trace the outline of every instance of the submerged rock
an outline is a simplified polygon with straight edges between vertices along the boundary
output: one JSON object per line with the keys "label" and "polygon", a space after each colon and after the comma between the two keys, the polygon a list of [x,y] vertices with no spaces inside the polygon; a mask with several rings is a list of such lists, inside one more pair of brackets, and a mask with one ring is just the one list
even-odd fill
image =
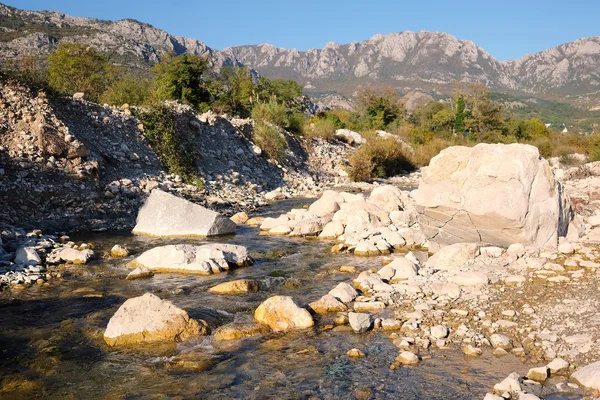
{"label": "submerged rock", "polygon": [[154,274],[150,269],[149,269],[145,267],[139,267],[137,268],[136,268],[127,275],[126,280],[131,280],[149,278],[155,275]]}
{"label": "submerged rock", "polygon": [[258,281],[247,279],[241,279],[232,281],[224,282],[215,286],[211,287],[208,291],[212,293],[221,294],[244,294],[252,292],[258,292],[260,289],[260,285]]}
{"label": "submerged rock", "polygon": [[132,261],[129,265],[136,266],[143,266],[152,270],[157,271],[192,273],[203,275],[207,275],[228,270],[232,267],[243,267],[251,265],[253,261],[245,247],[236,245],[213,243],[199,246],[189,245],[172,245],[157,247],[145,252]]}
{"label": "submerged rock", "polygon": [[296,305],[291,297],[278,295],[269,298],[259,305],[254,314],[255,319],[259,322],[269,326],[275,332],[307,328],[314,325],[313,319],[309,312],[305,309],[301,308]]}
{"label": "submerged rock", "polygon": [[215,339],[220,340],[234,340],[242,338],[260,335],[265,334],[269,332],[269,328],[265,325],[253,323],[238,323],[234,322],[234,323],[227,324],[220,327],[214,332]]}
{"label": "submerged rock", "polygon": [[121,258],[128,257],[129,255],[129,251],[124,247],[120,245],[115,245],[111,248],[110,253],[111,257],[116,258]]}
{"label": "submerged rock", "polygon": [[167,300],[163,300],[149,292],[144,295],[127,300],[110,319],[104,334],[104,339],[109,346],[113,346],[164,341],[169,342],[179,342],[189,338],[208,334],[208,326],[203,320],[197,321],[189,317],[187,312],[177,307]]}
{"label": "submerged rock", "polygon": [[232,220],[201,206],[157,189],[154,189],[138,213],[137,222],[133,230],[133,234],[143,234],[153,236],[215,236],[235,233],[237,225]]}

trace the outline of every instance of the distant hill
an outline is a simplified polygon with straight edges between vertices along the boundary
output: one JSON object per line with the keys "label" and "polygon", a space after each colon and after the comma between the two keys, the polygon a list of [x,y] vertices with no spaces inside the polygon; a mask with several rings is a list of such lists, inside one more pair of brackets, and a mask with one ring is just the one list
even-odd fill
{"label": "distant hill", "polygon": [[483,83],[493,91],[519,96],[533,96],[544,99],[569,103],[588,109],[600,109],[600,37],[585,38],[511,61],[499,61],[471,41],[458,39],[448,33],[428,32],[404,32],[373,36],[368,40],[341,45],[330,41],[323,49],[311,49],[304,51],[277,48],[269,44],[230,47],[220,51],[209,47],[199,40],[171,35],[150,25],[133,20],[105,21],[68,15],[55,11],[34,12],[21,10],[0,4],[0,61],[7,63],[18,61],[23,55],[35,55],[43,59],[61,42],[85,42],[111,55],[112,61],[133,68],[146,68],[159,60],[168,50],[180,54],[185,52],[210,56],[213,68],[218,69],[224,65],[245,65],[270,78],[285,78],[294,79],[304,86],[306,91],[315,95],[336,94],[351,96],[361,85],[392,86],[402,94],[418,91],[435,95],[451,93],[453,80]]}

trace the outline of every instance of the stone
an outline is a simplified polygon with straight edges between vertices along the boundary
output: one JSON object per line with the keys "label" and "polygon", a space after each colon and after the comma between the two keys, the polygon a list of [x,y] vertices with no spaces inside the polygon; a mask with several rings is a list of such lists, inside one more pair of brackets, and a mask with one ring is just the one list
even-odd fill
{"label": "stone", "polygon": [[309,303],[308,307],[316,313],[322,315],[335,312],[343,312],[348,310],[347,306],[342,302],[337,299],[337,298],[330,294],[326,294],[316,301]]}
{"label": "stone", "polygon": [[288,225],[278,225],[269,230],[269,234],[272,235],[287,235],[291,233],[292,232],[292,228]]}
{"label": "stone", "polygon": [[345,200],[339,193],[332,190],[326,190],[319,199],[309,206],[308,211],[311,214],[321,217],[332,215],[337,212],[340,208],[340,204],[344,204]]}
{"label": "stone", "polygon": [[124,303],[110,319],[104,334],[104,339],[109,346],[115,346],[133,344],[159,342],[178,342],[190,338],[208,334],[208,326],[203,320],[197,321],[189,317],[187,312],[177,307],[170,302],[162,299],[150,293],[147,293],[141,296],[129,299]]}
{"label": "stone", "polygon": [[455,275],[449,277],[449,281],[457,284],[461,286],[476,286],[487,285],[489,281],[489,277],[483,272],[477,272],[471,271],[469,272],[461,272]]}
{"label": "stone", "polygon": [[563,373],[568,371],[570,366],[570,363],[565,360],[561,358],[555,358],[555,359],[550,362],[550,363],[546,365],[546,367],[550,372],[553,375]]}
{"label": "stone", "polygon": [[400,189],[395,186],[389,185],[383,185],[373,189],[367,201],[374,204],[379,208],[389,213],[396,211],[400,211],[404,209],[404,200],[409,198],[405,195],[404,195]]}
{"label": "stone", "polygon": [[356,267],[352,266],[341,266],[339,269],[340,272],[349,273],[355,273],[356,271]]}
{"label": "stone", "polygon": [[419,363],[419,359],[417,355],[409,351],[403,351],[396,357],[396,361],[401,364],[406,365],[415,365]]}
{"label": "stone", "polygon": [[280,188],[279,188],[265,194],[265,200],[270,201],[285,200],[286,198],[285,194],[282,192]]}
{"label": "stone", "polygon": [[368,141],[362,137],[359,133],[352,131],[348,129],[337,129],[335,133],[336,137],[341,139],[347,143],[351,145],[358,145],[363,144]]}
{"label": "stone", "polygon": [[17,265],[23,265],[27,266],[32,265],[38,265],[42,264],[42,260],[34,247],[19,247],[16,252],[14,262]]}
{"label": "stone", "polygon": [[293,236],[315,236],[319,234],[323,229],[323,224],[321,220],[317,218],[312,218],[310,219],[306,219],[302,220],[295,224],[293,230],[290,235]]}
{"label": "stone", "polygon": [[339,221],[331,221],[323,227],[323,231],[319,234],[319,238],[326,239],[334,239],[344,234],[344,225]]}
{"label": "stone", "polygon": [[471,243],[457,243],[443,247],[427,260],[425,264],[427,267],[439,270],[450,270],[464,264],[478,255],[479,249],[478,245]]}
{"label": "stone", "polygon": [[392,260],[392,262],[381,269],[377,272],[381,277],[381,278],[394,283],[410,279],[418,276],[418,266],[413,262],[405,257],[397,257]]}
{"label": "stone", "polygon": [[402,326],[402,321],[395,319],[387,318],[382,320],[381,325],[382,329],[386,331],[391,330],[400,330]]}
{"label": "stone", "polygon": [[276,332],[308,328],[314,325],[313,318],[307,310],[299,307],[295,304],[292,298],[288,296],[281,296],[277,295],[269,298],[259,305],[254,314],[254,318],[261,323],[269,326],[272,330]]}
{"label": "stone", "polygon": [[565,234],[569,221],[566,200],[560,183],[555,180],[548,162],[540,157],[538,149],[534,146],[521,144],[488,144],[482,143],[472,147],[454,146],[441,151],[422,172],[422,177],[418,189],[414,194],[421,227],[427,238],[446,244],[464,242],[483,243],[502,247],[506,247],[516,242],[537,247],[556,246],[558,237]]}
{"label": "stone", "polygon": [[358,294],[356,290],[352,286],[345,282],[341,282],[333,289],[328,293],[343,303],[348,303],[352,301],[356,298]]}
{"label": "stone", "polygon": [[489,339],[492,346],[492,347],[496,348],[500,348],[505,350],[509,350],[513,347],[512,344],[512,340],[506,336],[501,334],[492,334]]}
{"label": "stone", "polygon": [[486,393],[483,400],[505,400],[503,397],[490,393]]}
{"label": "stone", "polygon": [[382,312],[385,308],[385,303],[379,301],[369,302],[358,302],[358,301],[353,304],[353,309],[357,312],[359,313],[364,312]]}
{"label": "stone", "polygon": [[117,244],[112,247],[110,251],[110,256],[114,258],[122,258],[127,257],[129,256],[129,252],[126,248],[122,246]]}
{"label": "stone", "polygon": [[209,293],[222,294],[245,294],[253,292],[258,292],[260,289],[260,285],[258,281],[249,279],[241,279],[232,281],[224,282],[208,289]]}
{"label": "stone", "polygon": [[476,357],[480,356],[483,352],[481,348],[478,348],[471,345],[467,345],[463,347],[463,353],[466,355]]}
{"label": "stone", "polygon": [[65,263],[72,264],[80,265],[87,264],[88,261],[93,258],[94,254],[92,250],[88,249],[84,250],[77,250],[73,248],[65,247],[54,250],[47,258],[47,262],[51,264],[55,264],[63,262]]}
{"label": "stone", "polygon": [[519,381],[519,374],[514,372],[506,378],[501,382],[495,385],[494,386],[494,390],[500,393],[509,392],[517,392],[521,391],[521,387]]}
{"label": "stone", "polygon": [[593,389],[600,390],[600,361],[593,363],[588,365],[575,371],[571,376],[571,380],[580,385],[588,389]]}
{"label": "stone", "polygon": [[532,380],[538,382],[542,383],[546,381],[548,377],[548,368],[544,366],[545,367],[540,367],[529,369],[529,370],[526,376],[527,378]]}
{"label": "stone", "polygon": [[356,246],[354,250],[354,255],[359,256],[376,256],[381,254],[381,252],[377,247],[376,245],[369,241],[365,240],[359,242]]}
{"label": "stone", "polygon": [[202,237],[234,234],[237,226],[232,220],[206,208],[158,189],[154,189],[150,194],[148,198],[138,212],[137,221],[132,233],[161,237],[170,236],[197,236]]}
{"label": "stone", "polygon": [[361,313],[349,312],[348,315],[349,323],[354,332],[359,333],[363,333],[370,329],[372,325],[371,315],[366,313]]}
{"label": "stone", "polygon": [[265,325],[254,323],[238,323],[234,322],[221,326],[215,330],[214,335],[215,339],[220,340],[235,340],[248,337],[266,334],[271,330]]}
{"label": "stone", "polygon": [[432,327],[430,333],[433,338],[438,340],[447,338],[449,334],[449,329],[446,327],[442,325],[439,325]]}
{"label": "stone", "polygon": [[137,268],[136,268],[127,275],[125,279],[127,280],[131,280],[149,278],[154,276],[154,273],[149,269],[145,267],[139,267]]}
{"label": "stone", "polygon": [[245,247],[241,246],[226,244],[213,243],[197,246],[184,244],[178,245],[171,245],[156,247],[143,253],[129,264],[134,267],[143,266],[154,271],[170,272],[193,273],[203,275],[207,275],[228,270],[232,267],[236,266],[241,267],[252,265],[253,261]]}
{"label": "stone", "polygon": [[235,224],[240,225],[246,223],[249,219],[247,213],[243,212],[239,212],[230,217],[230,218]]}
{"label": "stone", "polygon": [[507,277],[506,277],[504,281],[507,284],[520,284],[526,282],[527,279],[524,276],[520,275],[512,275]]}
{"label": "stone", "polygon": [[365,357],[365,353],[358,349],[354,348],[345,353],[350,357],[353,358],[361,358]]}
{"label": "stone", "polygon": [[558,250],[560,253],[569,255],[574,253],[576,251],[575,250],[572,244],[568,242],[564,242],[560,244],[559,243]]}

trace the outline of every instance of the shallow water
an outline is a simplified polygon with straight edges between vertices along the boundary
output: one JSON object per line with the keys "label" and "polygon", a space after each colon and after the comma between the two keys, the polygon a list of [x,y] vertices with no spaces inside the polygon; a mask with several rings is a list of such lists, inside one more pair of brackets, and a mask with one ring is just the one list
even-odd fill
{"label": "shallow water", "polygon": [[[256,262],[253,266],[207,277],[175,274],[156,274],[152,279],[129,281],[123,279],[129,271],[123,264],[128,260],[116,262],[96,262],[92,265],[67,267],[60,282],[51,280],[50,285],[0,293],[0,395],[4,398],[36,397],[70,399],[212,398],[288,399],[305,398],[342,399],[482,399],[486,391],[513,371],[526,372],[528,367],[512,356],[497,358],[488,353],[477,359],[465,358],[459,350],[433,350],[422,354],[430,357],[416,366],[393,370],[389,368],[398,353],[384,331],[359,335],[349,332],[337,332],[327,328],[330,319],[318,317],[314,329],[282,334],[274,334],[238,341],[216,341],[209,337],[176,345],[112,349],[105,345],[102,336],[109,318],[126,299],[150,291],[187,310],[192,317],[205,319],[212,328],[234,320],[249,320],[258,304],[273,294],[291,295],[298,304],[305,304],[325,294],[337,283],[351,279],[350,275],[337,272],[340,265],[355,265],[359,270],[381,266],[381,257],[365,258],[330,253],[331,242],[258,235],[258,229],[242,227],[236,236],[201,241],[223,241],[248,246]],[[114,233],[80,236],[72,239],[94,243],[98,252],[106,251],[116,243],[125,244],[135,255],[158,244],[181,243],[181,239],[159,239]],[[220,282],[241,278],[254,278],[269,286],[268,290],[240,296],[213,295],[206,289]],[[299,207],[311,201],[292,200],[261,210],[262,215],[276,214],[293,207]],[[354,347],[361,349],[368,356],[358,360],[349,359],[345,352]]]}

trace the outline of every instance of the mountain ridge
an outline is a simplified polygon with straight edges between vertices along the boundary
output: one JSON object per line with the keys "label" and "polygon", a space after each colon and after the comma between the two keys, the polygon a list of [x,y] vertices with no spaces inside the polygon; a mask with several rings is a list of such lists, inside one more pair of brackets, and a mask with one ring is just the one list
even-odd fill
{"label": "mountain ridge", "polygon": [[433,93],[450,93],[453,81],[480,82],[495,91],[517,94],[527,94],[584,103],[589,107],[600,106],[600,36],[582,38],[535,53],[527,54],[517,60],[500,61],[470,40],[461,40],[446,32],[411,31],[377,34],[366,40],[340,44],[329,41],[322,49],[312,48],[305,51],[277,47],[271,44],[231,46],[221,50],[213,49],[200,40],[170,34],[149,24],[128,18],[114,21],[72,16],[56,11],[28,11],[0,4],[0,60],[17,60],[25,55],[34,54],[44,59],[60,42],[76,41],[92,45],[112,55],[112,61],[131,67],[144,69],[158,61],[163,54],[170,51],[180,54],[186,52],[210,57],[212,66],[216,71],[224,65],[246,66],[270,78],[296,79],[310,93],[336,92],[349,97],[363,85],[390,86],[403,93],[417,90]]}

